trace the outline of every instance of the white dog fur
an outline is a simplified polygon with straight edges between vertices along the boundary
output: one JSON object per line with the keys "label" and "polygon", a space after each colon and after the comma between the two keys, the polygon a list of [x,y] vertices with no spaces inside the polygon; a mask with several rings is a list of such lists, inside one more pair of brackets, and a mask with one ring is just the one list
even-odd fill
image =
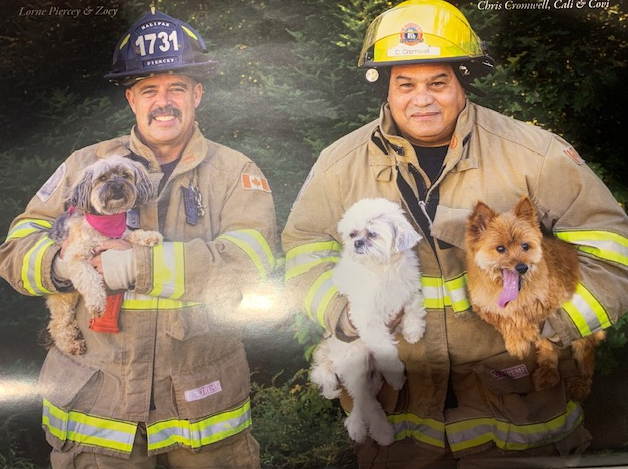
{"label": "white dog fur", "polygon": [[[84,214],[111,215],[123,213],[147,201],[154,196],[154,188],[146,170],[141,164],[119,155],[99,160],[85,168],[79,179],[72,187],[68,202],[75,210],[66,212],[57,218],[50,232],[50,237],[59,244],[68,240],[63,259],[75,291],[65,292],[47,296],[46,302],[50,312],[49,332],[57,347],[66,354],[83,354],[86,350],[85,340],[80,338],[80,330],[75,317],[75,308],[81,295],[91,318],[100,317],[105,310],[106,304],[106,288],[103,279],[91,263],[91,260],[103,242],[108,238],[91,226],[86,220]],[[158,232],[139,230],[132,231],[127,228],[121,238],[134,245],[151,246],[163,241],[162,235]]]}
{"label": "white dog fur", "polygon": [[323,395],[330,400],[339,397],[344,387],[353,400],[353,408],[345,422],[350,437],[357,442],[363,442],[368,434],[381,445],[390,445],[394,438],[394,431],[376,397],[382,385],[382,376],[395,389],[400,389],[405,382],[404,365],[398,356],[395,340],[388,327],[402,311],[401,329],[406,342],[415,343],[425,334],[425,312],[418,258],[413,249],[421,239],[406,218],[403,211],[397,203],[381,198],[360,200],[348,209],[337,227],[343,243],[343,254],[333,273],[333,279],[340,293],[348,297],[351,322],[359,332],[359,338],[350,342],[345,342],[331,336],[316,347],[310,379],[320,387]]}

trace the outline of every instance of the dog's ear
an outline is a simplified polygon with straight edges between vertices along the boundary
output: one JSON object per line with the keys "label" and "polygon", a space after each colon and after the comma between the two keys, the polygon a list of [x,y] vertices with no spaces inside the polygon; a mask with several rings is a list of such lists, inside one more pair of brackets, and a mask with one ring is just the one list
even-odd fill
{"label": "dog's ear", "polygon": [[490,222],[498,214],[481,201],[478,201],[467,221],[467,234],[475,239],[485,230]]}
{"label": "dog's ear", "polygon": [[141,164],[136,162],[132,162],[135,179],[135,183],[137,194],[136,205],[141,205],[147,202],[156,196],[156,192],[155,187],[147,172]]}
{"label": "dog's ear", "polygon": [[527,196],[523,196],[518,202],[515,207],[514,212],[516,217],[528,220],[535,225],[538,225],[536,210],[529,198]]}
{"label": "dog's ear", "polygon": [[93,186],[93,182],[94,172],[92,168],[85,168],[81,177],[73,186],[68,200],[68,204],[82,211],[89,212],[91,208],[90,199]]}
{"label": "dog's ear", "polygon": [[395,229],[395,247],[398,252],[401,252],[412,248],[417,245],[422,238],[416,231],[404,215],[402,213],[397,217],[392,217],[391,221]]}

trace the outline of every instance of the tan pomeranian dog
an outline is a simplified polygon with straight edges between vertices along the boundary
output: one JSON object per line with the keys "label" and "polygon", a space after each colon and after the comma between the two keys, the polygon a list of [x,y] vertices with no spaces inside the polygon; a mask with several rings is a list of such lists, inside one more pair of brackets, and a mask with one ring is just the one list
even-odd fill
{"label": "tan pomeranian dog", "polygon": [[[536,349],[537,368],[532,376],[536,390],[554,387],[560,380],[558,365],[559,348],[547,338],[541,338],[540,330],[546,319],[572,297],[580,278],[578,255],[575,246],[554,237],[543,236],[538,221],[535,208],[527,196],[523,196],[512,211],[498,214],[481,201],[477,203],[467,222],[466,237],[468,284],[471,303],[474,309],[481,318],[494,326],[503,336],[507,352],[523,360],[528,354],[533,343]],[[566,379],[567,387],[570,398],[576,401],[583,401],[590,392],[595,364],[595,348],[605,337],[603,330],[572,342],[572,351],[580,376]]]}

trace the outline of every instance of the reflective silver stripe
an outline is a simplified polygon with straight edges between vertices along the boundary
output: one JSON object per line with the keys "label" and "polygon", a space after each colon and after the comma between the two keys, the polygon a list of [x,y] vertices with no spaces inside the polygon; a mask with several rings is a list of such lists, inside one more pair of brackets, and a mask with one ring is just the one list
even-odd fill
{"label": "reflective silver stripe", "polygon": [[246,253],[256,267],[262,280],[271,274],[275,267],[275,261],[272,250],[263,236],[259,231],[251,229],[246,229],[227,232],[220,235],[215,239],[224,239],[232,242]]}
{"label": "reflective silver stripe", "polygon": [[184,247],[182,242],[165,242],[164,243],[155,245],[152,249],[153,259],[153,289],[150,293],[151,296],[157,296],[165,298],[176,299],[180,298],[185,292],[185,280]]}
{"label": "reflective silver stripe", "polygon": [[325,325],[324,316],[328,306],[334,296],[337,294],[338,290],[333,281],[333,270],[329,270],[320,275],[311,287],[306,296],[305,301],[305,305],[306,311],[310,317],[324,327]]}
{"label": "reflective silver stripe", "polygon": [[398,441],[409,437],[430,445],[440,448],[445,448],[445,427],[444,423],[434,419],[428,418],[423,418],[411,413],[406,413],[402,414],[397,414],[389,415],[388,419],[393,425],[395,436],[395,440]]}
{"label": "reflective silver stripe", "polygon": [[339,261],[342,248],[341,244],[332,240],[301,245],[289,250],[286,255],[285,278],[286,281],[296,277],[323,263],[331,262],[336,263]]}
{"label": "reflective silver stripe", "polygon": [[139,310],[145,311],[148,310],[173,310],[189,308],[200,305],[202,303],[169,299],[139,294],[127,291],[125,293],[123,302],[121,308],[128,311]]}
{"label": "reflective silver stripe", "polygon": [[53,291],[46,289],[43,285],[42,260],[47,250],[56,244],[53,240],[45,236],[36,243],[26,254],[23,260],[21,276],[24,288],[32,295],[41,296],[53,293]]}
{"label": "reflective silver stripe", "polygon": [[243,431],[251,426],[251,417],[250,402],[248,399],[243,405],[235,409],[195,422],[174,419],[157,422],[147,426],[148,448],[149,452],[160,450],[175,445],[184,445],[190,448],[195,449],[219,441]]}
{"label": "reflective silver stripe", "polygon": [[583,419],[582,409],[577,403],[570,401],[567,405],[565,412],[556,417],[545,422],[518,425],[511,422],[502,421],[490,417],[465,420],[445,425],[451,449],[455,452],[465,450],[479,446],[489,442],[494,442],[497,447],[504,450],[523,450],[550,443],[561,439],[580,425]]}
{"label": "reflective silver stripe", "polygon": [[585,336],[602,329],[612,326],[612,322],[604,307],[584,285],[580,283],[577,287],[576,291],[571,299],[562,305],[578,329],[581,335]]}
{"label": "reflective silver stripe", "polygon": [[67,412],[44,399],[42,424],[51,434],[61,441],[71,441],[83,445],[103,448],[126,454],[130,454],[132,450],[137,424],[135,423],[100,417],[76,411]]}
{"label": "reflective silver stripe", "polygon": [[52,222],[46,220],[34,219],[30,219],[26,220],[21,220],[18,224],[14,226],[8,234],[6,240],[9,240],[21,238],[28,236],[30,234],[37,232],[39,233],[44,232],[48,232],[52,226]]}

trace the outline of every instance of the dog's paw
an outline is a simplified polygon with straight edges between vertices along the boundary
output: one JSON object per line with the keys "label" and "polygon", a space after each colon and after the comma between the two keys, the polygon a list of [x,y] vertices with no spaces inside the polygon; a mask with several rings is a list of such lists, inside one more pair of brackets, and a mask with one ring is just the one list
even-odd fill
{"label": "dog's paw", "polygon": [[363,443],[366,439],[368,433],[367,429],[366,424],[362,421],[357,412],[351,412],[349,416],[345,420],[344,424],[346,428],[351,439],[359,443]]}
{"label": "dog's paw", "polygon": [[533,382],[536,390],[538,391],[551,388],[557,385],[560,381],[560,375],[558,369],[553,367],[545,366],[539,366],[535,371],[533,375]]}
{"label": "dog's paw", "polygon": [[588,378],[571,378],[566,380],[566,385],[568,397],[572,400],[577,402],[581,402],[585,400],[590,393],[592,384],[592,379]]}
{"label": "dog's paw", "polygon": [[394,429],[392,425],[387,420],[383,420],[371,424],[369,431],[371,438],[376,441],[379,445],[384,446],[388,446],[393,443],[395,435]]}
{"label": "dog's paw", "polygon": [[326,398],[331,400],[340,397],[342,392],[338,378],[334,370],[330,368],[330,364],[326,361],[321,361],[312,367],[310,373],[310,380],[319,388],[322,395]]}
{"label": "dog's paw", "polygon": [[131,232],[129,236],[129,241],[134,245],[150,247],[163,242],[163,238],[162,234],[156,231],[151,231],[137,230]]}
{"label": "dog's paw", "polygon": [[417,343],[423,336],[425,332],[426,324],[424,319],[415,315],[409,315],[405,314],[402,324],[402,329],[403,336],[406,341],[411,344]]}
{"label": "dog's paw", "polygon": [[383,372],[384,378],[389,385],[395,390],[400,390],[403,386],[406,380],[405,375],[403,371],[399,372]]}

